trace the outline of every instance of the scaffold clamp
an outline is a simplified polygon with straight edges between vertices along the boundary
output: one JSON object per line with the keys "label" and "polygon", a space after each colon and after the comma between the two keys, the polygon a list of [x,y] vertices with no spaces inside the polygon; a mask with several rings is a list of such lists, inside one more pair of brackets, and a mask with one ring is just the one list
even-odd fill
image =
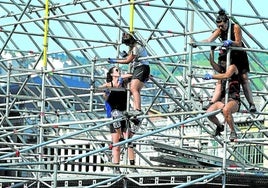
{"label": "scaffold clamp", "polygon": [[113,143],[110,143],[109,145],[109,149],[112,150],[113,146]]}
{"label": "scaffold clamp", "polygon": [[17,149],[15,153],[16,157],[19,157],[20,155],[20,151],[18,150]]}

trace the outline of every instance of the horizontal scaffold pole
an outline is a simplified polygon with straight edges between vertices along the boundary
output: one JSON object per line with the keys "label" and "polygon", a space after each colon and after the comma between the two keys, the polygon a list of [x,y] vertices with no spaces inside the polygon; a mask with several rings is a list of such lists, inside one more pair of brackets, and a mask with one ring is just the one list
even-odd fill
{"label": "horizontal scaffold pole", "polygon": [[[221,109],[215,111],[206,113],[201,115],[197,115],[196,117],[190,118],[184,121],[174,124],[158,129],[138,136],[135,136],[126,140],[116,143],[112,145],[114,147],[126,144],[127,143],[132,142],[139,139],[153,135],[167,130],[170,129],[183,125],[187,123],[201,119],[207,117],[212,116],[210,115],[215,115],[221,112]],[[66,163],[85,157],[92,155],[96,153],[102,152],[110,149],[110,146],[106,146],[106,147],[101,148],[90,152],[79,155],[78,155],[75,157],[70,158],[65,161]]]}
{"label": "horizontal scaffold pole", "polygon": [[106,184],[107,183],[115,181],[118,181],[122,179],[125,175],[118,175],[118,176],[110,178],[106,180],[99,182],[95,184],[92,184],[92,185],[85,187],[87,188],[91,188]]}
{"label": "horizontal scaffold pole", "polygon": [[221,171],[219,171],[208,175],[194,180],[181,185],[174,187],[176,188],[180,188],[187,187],[194,184],[198,182],[200,182],[207,179],[216,178],[219,176],[223,174],[223,172]]}
{"label": "horizontal scaffold pole", "polygon": [[83,130],[78,131],[68,134],[62,136],[45,142],[43,142],[39,144],[24,148],[20,150],[19,150],[0,156],[0,160],[8,157],[12,157],[12,156],[20,154],[28,151],[31,150],[48,145],[52,143],[58,142],[59,141],[63,139],[70,138],[74,136],[75,136],[79,135],[88,131],[92,131],[93,130],[104,126],[124,119],[123,116],[122,118],[118,118],[110,121],[108,121],[105,123],[100,124],[98,125],[83,129]]}

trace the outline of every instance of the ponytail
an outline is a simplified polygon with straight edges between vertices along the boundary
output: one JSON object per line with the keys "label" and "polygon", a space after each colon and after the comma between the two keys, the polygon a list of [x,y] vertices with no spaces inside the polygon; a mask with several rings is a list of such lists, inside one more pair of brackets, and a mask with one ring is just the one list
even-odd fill
{"label": "ponytail", "polygon": [[111,73],[112,75],[113,69],[115,67],[111,67],[107,73],[106,76],[106,81],[107,83],[112,82],[112,78]]}

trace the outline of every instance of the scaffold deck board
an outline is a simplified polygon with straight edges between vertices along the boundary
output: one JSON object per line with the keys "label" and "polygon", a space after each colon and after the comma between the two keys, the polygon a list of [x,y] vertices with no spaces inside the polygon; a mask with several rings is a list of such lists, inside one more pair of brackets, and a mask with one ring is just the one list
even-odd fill
{"label": "scaffold deck board", "polygon": [[[177,186],[204,176],[206,173],[196,173],[191,171],[179,172],[181,173],[169,171],[171,172],[153,172],[142,174],[123,174],[119,180],[103,184],[97,187],[110,187],[115,188],[122,187],[126,185],[128,188],[143,187],[172,187]],[[245,187],[249,187],[264,188],[268,183],[268,179],[267,175],[249,174],[245,174],[241,173],[232,174],[234,173],[227,174],[227,187],[238,187],[236,188]],[[89,186],[105,181],[107,177],[101,177],[87,176],[89,177],[77,178],[72,180],[68,178],[62,179],[59,178],[57,182],[57,188],[66,187],[85,187]],[[188,187],[198,187],[202,188],[211,187],[217,187],[221,186],[222,178],[218,176],[216,179],[203,181]],[[54,185],[52,180],[42,179],[40,188],[44,188],[48,185]],[[13,185],[24,183],[25,186],[30,185],[35,181],[32,180],[30,181],[17,181]],[[10,184],[4,179],[0,179],[1,182],[6,182],[0,184],[3,188]]]}
{"label": "scaffold deck board", "polygon": [[[50,187],[93,187],[97,184],[101,187],[170,187],[194,183],[193,187],[216,187],[225,182],[228,187],[267,187],[267,176],[268,152],[267,148],[268,126],[268,61],[267,57],[268,49],[267,30],[268,10],[261,0],[223,0],[211,1],[189,0],[167,0],[163,1],[145,0],[118,1],[76,0],[45,0],[14,1],[3,0],[0,7],[1,26],[0,31],[0,188],[14,187],[33,188]],[[211,46],[218,46],[215,50],[215,63],[221,51],[223,43],[219,38],[212,42],[204,42],[218,26],[216,22],[219,9],[224,9],[229,20],[241,28],[244,47],[229,46],[226,50],[242,50],[247,52],[250,70],[247,74],[249,86],[257,111],[253,113],[248,112],[250,108],[247,92],[241,87],[239,112],[234,114],[235,127],[239,138],[231,143],[221,136],[211,137],[216,127],[209,120],[208,116],[216,114],[223,121],[221,110],[209,113],[205,109],[213,96],[217,79],[204,80],[203,75],[215,73],[209,61]],[[141,96],[141,109],[144,114],[138,117],[143,125],[132,139],[136,155],[134,166],[140,173],[112,174],[113,152],[111,142],[110,125],[120,120],[129,121],[129,117],[116,119],[107,118],[103,85],[109,81],[109,71],[116,65],[121,77],[132,72],[133,66],[144,62],[150,65],[150,75],[139,92]],[[121,59],[122,52],[129,52],[129,46],[122,43],[122,37],[124,32],[130,32],[146,50],[147,57],[136,57],[133,64],[110,64],[109,58]],[[126,89],[109,88],[112,92],[127,91],[127,112],[134,110],[134,100],[131,94],[133,85],[128,84]],[[224,176],[198,181],[193,180],[215,173],[225,167],[227,177],[223,180]],[[121,169],[129,170],[127,152],[120,156]],[[226,160],[221,159],[224,154]]]}
{"label": "scaffold deck board", "polygon": [[[179,166],[185,164],[190,164],[193,166],[198,166],[198,168],[209,167],[221,167],[223,162],[221,157],[218,157],[206,154],[199,152],[181,148],[157,142],[153,142],[154,150],[159,151],[164,154],[169,155],[167,156],[163,156],[159,158],[157,157],[152,158],[152,160],[159,161],[160,163],[162,159],[168,158],[169,159],[165,160],[167,165],[175,165],[177,164]],[[227,166],[238,167],[243,167],[243,165],[238,162],[231,160],[226,160]]]}

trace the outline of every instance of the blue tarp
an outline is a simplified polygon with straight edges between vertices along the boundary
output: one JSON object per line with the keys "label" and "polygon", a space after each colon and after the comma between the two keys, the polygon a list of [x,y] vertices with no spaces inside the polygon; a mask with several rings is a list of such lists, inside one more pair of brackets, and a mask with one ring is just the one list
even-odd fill
{"label": "blue tarp", "polygon": [[[89,82],[82,81],[77,79],[77,78],[61,77],[67,86],[70,87],[85,88],[89,88],[90,86]],[[33,77],[32,79],[31,77],[32,83],[40,84],[41,86],[42,82],[42,79],[39,77]],[[61,85],[55,78],[54,80],[54,84],[55,82],[57,86],[61,86]],[[53,78],[53,77],[54,76],[50,77]]]}

